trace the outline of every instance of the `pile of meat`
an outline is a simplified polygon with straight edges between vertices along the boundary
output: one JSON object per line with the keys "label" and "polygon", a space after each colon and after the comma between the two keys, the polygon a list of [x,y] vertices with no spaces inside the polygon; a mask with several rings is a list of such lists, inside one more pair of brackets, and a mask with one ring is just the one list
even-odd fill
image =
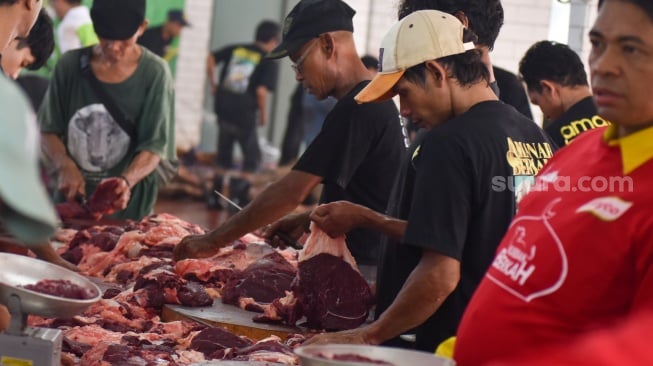
{"label": "pile of meat", "polygon": [[44,319],[31,316],[29,325],[58,328],[64,331],[64,354],[68,364],[91,365],[137,364],[141,365],[182,365],[214,359],[277,362],[291,365],[300,362],[291,350],[304,340],[300,335],[284,340],[273,337],[256,342],[232,334],[221,328],[208,327],[189,321],[162,322],[160,317],[164,304],[175,304],[187,306],[210,306],[215,299],[260,313],[256,318],[260,321],[281,322],[294,325],[298,323],[320,330],[336,330],[353,328],[364,322],[373,303],[370,289],[360,275],[342,239],[333,243],[327,236],[316,229],[301,254],[293,249],[277,250],[264,243],[259,237],[249,234],[222,249],[216,256],[206,259],[194,259],[172,262],[173,247],[185,236],[204,233],[201,228],[167,214],[149,216],[140,222],[128,222],[121,226],[96,226],[81,230],[64,229],[59,231],[56,239],[65,244],[58,250],[62,256],[78,266],[82,274],[96,277],[109,284],[102,300],[72,319]]}

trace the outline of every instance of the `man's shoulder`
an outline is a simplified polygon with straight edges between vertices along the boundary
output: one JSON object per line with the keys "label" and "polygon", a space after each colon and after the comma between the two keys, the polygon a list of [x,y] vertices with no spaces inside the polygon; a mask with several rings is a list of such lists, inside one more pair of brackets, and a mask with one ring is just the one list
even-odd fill
{"label": "man's shoulder", "polygon": [[141,47],[143,53],[141,62],[149,72],[157,74],[170,74],[168,63],[162,58],[155,54],[151,51],[145,47]]}
{"label": "man's shoulder", "polygon": [[4,76],[0,76],[0,110],[2,111],[4,118],[10,119],[23,118],[31,111],[25,95],[18,85]]}

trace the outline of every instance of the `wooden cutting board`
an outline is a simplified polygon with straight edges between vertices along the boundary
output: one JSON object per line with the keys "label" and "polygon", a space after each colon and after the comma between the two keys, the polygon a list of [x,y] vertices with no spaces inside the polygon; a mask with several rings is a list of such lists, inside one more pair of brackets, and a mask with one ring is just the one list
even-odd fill
{"label": "wooden cutting board", "polygon": [[252,318],[259,313],[247,311],[233,305],[223,304],[220,299],[216,299],[211,307],[187,307],[175,305],[167,305],[163,308],[162,317],[162,321],[191,320],[196,320],[202,323],[215,326],[221,326],[225,328],[236,335],[245,336],[255,340],[259,340],[274,335],[284,339],[289,335],[306,333],[306,329],[282,325],[277,325],[253,322]]}

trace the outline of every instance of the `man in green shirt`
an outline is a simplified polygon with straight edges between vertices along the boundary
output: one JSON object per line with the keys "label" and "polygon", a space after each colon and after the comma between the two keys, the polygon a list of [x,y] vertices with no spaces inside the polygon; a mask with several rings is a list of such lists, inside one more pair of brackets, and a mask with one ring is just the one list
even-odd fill
{"label": "man in green shirt", "polygon": [[[146,28],[145,11],[145,0],[96,0],[91,10],[95,30],[101,40],[98,45],[69,52],[64,55],[55,68],[47,94],[39,115],[44,151],[59,176],[56,201],[75,201],[80,195],[89,196],[101,182],[111,179],[117,180],[116,198],[111,205],[117,211],[112,218],[138,220],[151,213],[158,191],[155,170],[161,159],[174,159],[174,97],[173,80],[166,62],[135,42]],[[101,87],[133,125],[133,134],[126,131],[96,93],[87,77],[81,73],[83,56],[89,57],[89,66]]]}

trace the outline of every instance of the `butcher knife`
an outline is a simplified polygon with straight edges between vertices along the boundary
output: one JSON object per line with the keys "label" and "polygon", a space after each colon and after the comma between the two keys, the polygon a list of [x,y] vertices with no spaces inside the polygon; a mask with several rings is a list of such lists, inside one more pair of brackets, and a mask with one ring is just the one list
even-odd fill
{"label": "butcher knife", "polygon": [[[302,250],[303,248],[299,243],[295,241],[286,234],[282,232],[278,232],[274,235],[280,238],[285,244],[293,248],[298,250]],[[231,205],[239,211],[243,210],[239,205],[231,200],[227,197],[216,190],[214,190],[214,193]]]}

